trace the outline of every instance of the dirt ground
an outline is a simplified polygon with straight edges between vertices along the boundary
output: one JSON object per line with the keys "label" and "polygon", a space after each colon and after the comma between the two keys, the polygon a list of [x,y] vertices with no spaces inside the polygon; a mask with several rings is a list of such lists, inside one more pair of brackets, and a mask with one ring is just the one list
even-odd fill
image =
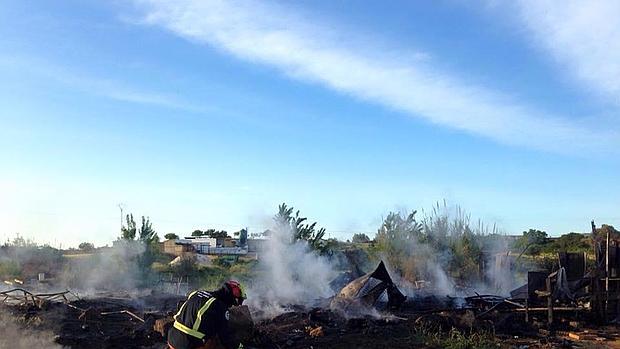
{"label": "dirt ground", "polygon": [[[549,333],[543,328],[536,327],[540,319],[535,318],[532,324],[525,324],[522,314],[505,314],[499,313],[489,315],[495,321],[475,319],[469,311],[465,310],[451,312],[431,313],[409,317],[403,320],[400,316],[390,319],[383,319],[370,317],[347,319],[334,312],[318,309],[314,309],[307,311],[297,311],[284,314],[257,324],[257,329],[272,341],[273,347],[298,349],[305,348],[522,348],[620,348],[620,328],[616,326],[597,326],[584,324],[580,330],[562,328],[562,324],[558,325],[558,329]],[[569,334],[578,335],[580,339],[571,338]]]}

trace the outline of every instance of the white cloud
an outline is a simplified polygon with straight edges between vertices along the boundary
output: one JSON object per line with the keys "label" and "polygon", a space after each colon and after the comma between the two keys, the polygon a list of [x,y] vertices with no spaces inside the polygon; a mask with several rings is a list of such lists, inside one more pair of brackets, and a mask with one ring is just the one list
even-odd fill
{"label": "white cloud", "polygon": [[584,83],[593,90],[620,105],[620,2],[616,0],[595,0],[591,1],[571,0],[564,1],[536,0],[520,0],[519,5],[519,18],[533,37],[538,45],[549,52],[560,65],[572,75]]}
{"label": "white cloud", "polygon": [[[334,90],[399,110],[434,123],[486,137],[504,143],[565,153],[577,153],[606,152],[618,145],[618,132],[595,129],[581,122],[548,115],[516,102],[511,98],[486,88],[470,84],[447,73],[433,69],[427,59],[398,59],[398,52],[387,52],[382,48],[365,43],[364,47],[347,43],[360,42],[358,38],[318,22],[313,18],[305,18],[300,14],[272,4],[235,1],[204,1],[200,0],[168,1],[148,0],[139,2],[146,12],[144,22],[153,25],[161,26],[184,38],[206,44],[243,59],[272,66],[294,78],[321,84]],[[428,57],[424,52],[406,55]]]}

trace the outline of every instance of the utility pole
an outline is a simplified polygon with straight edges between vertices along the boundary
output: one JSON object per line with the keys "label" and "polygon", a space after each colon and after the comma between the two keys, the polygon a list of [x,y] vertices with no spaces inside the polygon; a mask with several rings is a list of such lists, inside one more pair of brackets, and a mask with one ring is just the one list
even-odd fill
{"label": "utility pole", "polygon": [[118,206],[120,210],[120,231],[122,234],[123,224],[123,203],[119,203]]}

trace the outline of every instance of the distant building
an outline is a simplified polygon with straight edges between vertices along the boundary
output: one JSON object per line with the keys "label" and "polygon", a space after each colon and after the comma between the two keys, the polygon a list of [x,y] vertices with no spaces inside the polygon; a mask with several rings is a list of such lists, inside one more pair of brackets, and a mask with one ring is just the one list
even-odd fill
{"label": "distant building", "polygon": [[163,242],[163,252],[177,256],[190,252],[209,255],[245,255],[249,252],[247,247],[242,248],[237,246],[237,240],[229,237],[225,238],[195,237],[184,237],[186,238],[169,240]]}
{"label": "distant building", "polygon": [[223,246],[220,247],[237,247],[238,245],[238,241],[235,239],[228,237],[226,238],[225,238],[223,242]]}
{"label": "distant building", "polygon": [[255,239],[249,238],[251,239],[247,239],[247,246],[248,252],[254,253],[258,253],[264,249],[265,245],[268,240],[264,239]]}
{"label": "distant building", "polygon": [[216,240],[216,245],[215,243],[214,247],[224,247],[224,245],[226,238],[224,237],[217,237]]}
{"label": "distant building", "polygon": [[208,253],[206,254],[215,255],[245,255],[249,252],[246,248],[236,247],[216,247],[214,248],[209,248]]}
{"label": "distant building", "polygon": [[209,237],[187,237],[184,239],[178,239],[176,243],[184,244],[188,244],[192,246],[198,254],[199,253],[204,254],[208,254],[209,249],[212,248],[217,247],[217,239]]}
{"label": "distant building", "polygon": [[215,247],[234,247],[238,246],[238,242],[236,239],[229,237],[219,237],[215,238],[216,242],[214,246]]}
{"label": "distant building", "polygon": [[172,240],[167,240],[162,243],[163,247],[163,252],[167,254],[178,256],[188,253],[195,252],[195,247],[190,244],[179,243],[177,239],[170,239]]}

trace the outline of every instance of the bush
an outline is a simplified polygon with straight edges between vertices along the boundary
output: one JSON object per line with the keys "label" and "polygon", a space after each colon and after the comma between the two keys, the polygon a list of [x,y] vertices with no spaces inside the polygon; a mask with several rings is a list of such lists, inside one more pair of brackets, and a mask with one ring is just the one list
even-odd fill
{"label": "bush", "polygon": [[80,243],[78,247],[80,250],[87,251],[91,251],[95,249],[94,244],[86,242],[82,242],[84,243]]}
{"label": "bush", "polygon": [[370,242],[370,239],[366,234],[362,233],[358,233],[354,234],[351,240],[351,242],[356,243],[366,243]]}
{"label": "bush", "polygon": [[241,282],[246,281],[252,278],[255,274],[255,270],[257,265],[258,265],[258,261],[252,260],[254,261],[241,262],[241,261],[231,266],[228,271],[229,271],[230,278],[236,279]]}
{"label": "bush", "polygon": [[0,261],[0,278],[5,279],[12,279],[18,277],[20,274],[20,269],[19,265],[16,261],[10,260],[2,260],[4,261]]}
{"label": "bush", "polygon": [[432,210],[420,219],[416,217],[416,210],[410,213],[392,212],[385,218],[375,238],[376,246],[370,249],[375,255],[383,256],[391,267],[395,269],[408,281],[413,281],[421,279],[435,282],[445,278],[436,271],[440,270],[453,277],[475,281],[481,278],[480,267],[482,260],[482,247],[486,236],[493,236],[494,230],[489,230],[480,222],[474,226],[469,217],[460,207],[449,207],[446,203],[435,205]]}
{"label": "bush", "polygon": [[220,287],[224,282],[230,278],[229,272],[225,268],[217,266],[212,267],[208,267],[202,268],[197,272],[197,286],[202,289],[214,290]]}
{"label": "bush", "polygon": [[565,234],[561,236],[550,244],[550,250],[556,252],[588,252],[592,250],[591,242],[590,238],[578,233],[570,232],[572,233]]}

